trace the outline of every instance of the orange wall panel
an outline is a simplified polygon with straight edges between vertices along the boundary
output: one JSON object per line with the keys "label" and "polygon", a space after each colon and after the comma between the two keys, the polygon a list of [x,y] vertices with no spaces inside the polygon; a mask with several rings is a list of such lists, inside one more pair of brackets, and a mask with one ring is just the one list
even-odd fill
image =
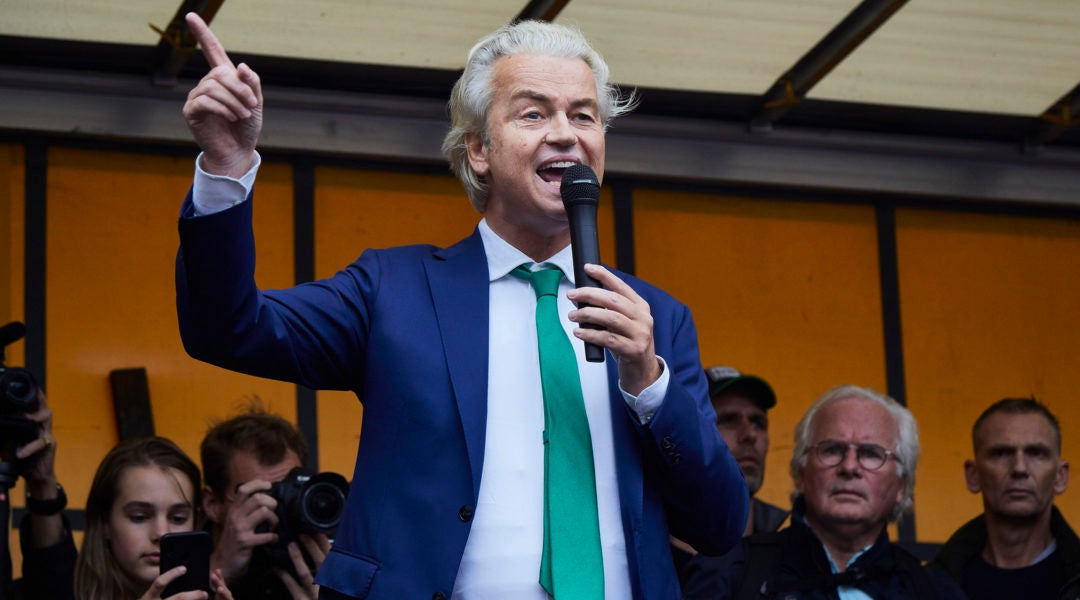
{"label": "orange wall panel", "polygon": [[[919,419],[922,432],[923,458],[916,493],[919,540],[941,543],[959,526],[982,511],[981,498],[968,492],[963,479],[963,460],[972,457],[971,427],[977,417],[987,406],[1004,397],[1035,397],[1047,404],[1061,422],[1064,459],[1080,460],[1080,405],[1076,401],[1076,390],[1080,388],[1080,311],[1076,310],[1080,292],[1080,222],[1075,221],[909,209],[897,210],[901,307],[909,403]],[[1080,493],[1075,482],[1056,502],[1071,523],[1080,523]]]}
{"label": "orange wall panel", "polygon": [[[227,417],[244,398],[259,395],[275,410],[295,419],[293,386],[233,373],[192,360],[182,349],[176,322],[173,266],[178,244],[176,229],[180,204],[190,184],[194,160],[55,148],[49,152],[47,224],[46,309],[47,387],[56,422],[58,476],[67,488],[73,508],[83,506],[93,472],[101,458],[118,441],[108,374],[116,368],[146,367],[156,433],[173,439],[198,462],[198,445],[211,417]],[[263,285],[280,286],[292,283],[291,178],[287,167],[264,164],[260,178],[256,228],[260,241],[258,278]]]}
{"label": "orange wall panel", "polygon": [[[15,320],[23,321],[23,311],[25,244],[25,181],[24,154],[21,146],[0,143],[0,326]],[[7,364],[22,364],[22,341],[8,347],[6,355]]]}
{"label": "orange wall panel", "polygon": [[765,483],[759,495],[765,500],[787,507],[792,485],[787,469],[793,447],[792,429],[812,401],[832,386],[848,382],[885,392],[884,357],[875,217],[871,206],[780,201],[641,189],[633,193],[637,274],[673,294],[691,308],[698,330],[704,365],[724,364],[764,377],[776,390],[779,405],[770,412],[770,446]]}

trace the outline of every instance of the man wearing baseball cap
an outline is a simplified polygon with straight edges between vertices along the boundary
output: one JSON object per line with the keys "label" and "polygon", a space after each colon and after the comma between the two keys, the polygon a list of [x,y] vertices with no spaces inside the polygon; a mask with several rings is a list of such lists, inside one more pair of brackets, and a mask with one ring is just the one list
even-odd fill
{"label": "man wearing baseball cap", "polygon": [[[767,411],[776,405],[776,396],[770,385],[763,379],[754,375],[745,375],[730,366],[714,366],[705,370],[712,404],[717,416],[716,425],[743,473],[751,498],[751,508],[744,536],[760,532],[776,531],[788,517],[789,512],[754,497],[763,484],[766,456],[769,444]],[[693,550],[678,540],[673,540],[672,551],[682,582],[689,569],[710,571],[724,568],[728,563],[727,556],[713,557],[695,556]]]}

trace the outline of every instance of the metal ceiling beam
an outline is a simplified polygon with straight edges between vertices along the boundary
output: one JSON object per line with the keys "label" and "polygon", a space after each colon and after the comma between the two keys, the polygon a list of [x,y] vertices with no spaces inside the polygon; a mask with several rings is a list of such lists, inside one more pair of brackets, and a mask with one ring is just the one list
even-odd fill
{"label": "metal ceiling beam", "polygon": [[767,129],[792,107],[802,101],[811,88],[852,52],[905,4],[908,0],[864,0],[774,83],[762,97],[759,109],[751,121],[751,129]]}
{"label": "metal ceiling beam", "polygon": [[1080,123],[1080,83],[1069,92],[1061,98],[1034,120],[1031,128],[1021,148],[1025,152],[1038,152],[1047,144],[1052,142],[1068,129]]}
{"label": "metal ceiling beam", "polygon": [[197,43],[186,22],[185,15],[189,12],[194,12],[200,15],[206,23],[210,23],[225,0],[183,0],[180,6],[167,27],[163,30],[151,23],[150,27],[160,35],[160,41],[155,49],[153,65],[153,81],[156,85],[170,87],[176,85],[178,75],[197,48]]}
{"label": "metal ceiling beam", "polygon": [[530,0],[522,10],[512,21],[514,23],[525,20],[539,20],[552,22],[562,10],[568,5],[570,0]]}
{"label": "metal ceiling beam", "polygon": [[[744,122],[631,114],[622,118],[607,136],[607,173],[647,182],[676,182],[769,189],[820,190],[832,195],[855,194],[873,198],[885,194],[927,199],[968,200],[986,204],[1058,206],[1080,216],[1080,148],[1063,144],[1048,147],[1037,156],[1020,156],[1014,144],[883,132],[848,132],[791,126],[762,137],[746,130]],[[192,157],[198,152],[178,111],[195,80],[184,79],[175,89],[151,88],[141,76],[95,74],[79,70],[29,69],[0,65],[0,136],[32,133],[84,139],[106,139],[174,145],[188,149]],[[275,117],[265,123],[259,146],[268,153],[311,154],[436,166],[448,174],[440,147],[447,128],[445,99],[264,86],[268,110]]]}

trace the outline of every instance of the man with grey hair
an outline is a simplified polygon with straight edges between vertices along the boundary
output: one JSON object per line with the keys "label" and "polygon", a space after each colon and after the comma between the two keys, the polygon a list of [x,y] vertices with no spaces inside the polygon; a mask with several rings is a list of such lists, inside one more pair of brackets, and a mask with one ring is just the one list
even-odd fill
{"label": "man with grey hair", "polygon": [[[473,234],[452,247],[416,246],[369,251],[331,278],[285,290],[260,291],[253,282],[252,185],[259,162],[255,144],[262,125],[262,88],[258,76],[244,63],[236,67],[202,20],[191,13],[187,20],[212,68],[189,95],[183,114],[200,149],[193,190],[182,207],[176,280],[179,322],[185,347],[192,356],[237,371],[296,382],[315,389],[351,389],[364,403],[364,422],[348,504],[335,541],[316,576],[322,598],[677,599],[680,591],[668,549],[669,531],[705,552],[722,553],[737,541],[747,519],[748,495],[740,470],[714,426],[690,310],[660,289],[595,263],[585,271],[603,286],[575,289],[568,220],[558,188],[566,168],[583,163],[604,177],[606,127],[628,104],[609,83],[607,67],[578,31],[549,23],[525,22],[503,27],[474,46],[450,102],[452,126],[443,147],[481,219]],[[603,362],[586,362],[582,341],[607,349]]]}
{"label": "man with grey hair", "polygon": [[792,524],[779,532],[756,534],[745,540],[734,563],[726,572],[688,579],[685,598],[696,599],[790,598],[805,599],[898,599],[963,598],[958,589],[944,576],[934,577],[922,567],[919,560],[888,540],[886,523],[897,519],[911,504],[919,448],[917,424],[909,411],[892,399],[866,388],[846,384],[829,390],[811,406],[795,428],[795,449],[789,466],[794,484]]}

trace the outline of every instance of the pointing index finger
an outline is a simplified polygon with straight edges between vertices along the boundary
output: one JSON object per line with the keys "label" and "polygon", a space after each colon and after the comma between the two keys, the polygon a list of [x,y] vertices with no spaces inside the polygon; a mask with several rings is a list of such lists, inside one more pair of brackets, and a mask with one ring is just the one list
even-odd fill
{"label": "pointing index finger", "polygon": [[224,48],[205,22],[197,13],[190,12],[185,15],[186,21],[199,44],[205,57],[209,64],[211,69],[224,65],[234,67]]}

